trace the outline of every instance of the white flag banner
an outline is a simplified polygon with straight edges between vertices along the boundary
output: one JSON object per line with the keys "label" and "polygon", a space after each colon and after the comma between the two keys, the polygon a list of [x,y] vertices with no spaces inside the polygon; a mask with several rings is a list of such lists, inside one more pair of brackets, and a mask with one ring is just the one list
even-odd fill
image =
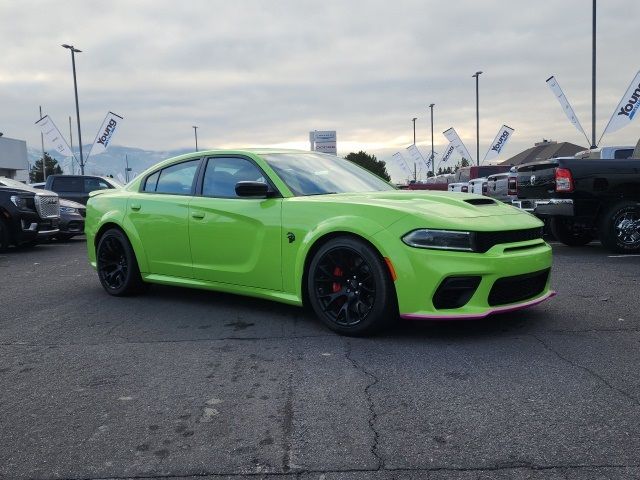
{"label": "white flag banner", "polygon": [[456,151],[455,147],[451,141],[447,146],[440,161],[440,163],[444,163],[448,161],[454,151]]}
{"label": "white flag banner", "polygon": [[408,165],[406,161],[400,152],[396,152],[396,153],[392,155],[392,157],[396,162],[409,177],[411,173],[411,172]]}
{"label": "white flag banner", "polygon": [[45,138],[52,144],[58,153],[66,157],[74,157],[73,153],[57,127],[47,114],[36,122]]}
{"label": "white flag banner", "polygon": [[107,148],[117,128],[124,118],[112,112],[108,112],[101,126],[95,139],[87,159],[92,155],[96,155],[104,152]]}
{"label": "white flag banner", "polygon": [[491,160],[499,155],[506,144],[511,137],[514,131],[514,129],[506,125],[503,125],[498,132],[495,138],[485,156],[483,162],[487,160]]}
{"label": "white flag banner", "polygon": [[457,133],[454,128],[450,128],[443,132],[443,134],[447,139],[451,143],[461,156],[471,162],[471,156],[469,152]]}
{"label": "white flag banner", "polygon": [[576,115],[568,100],[564,94],[562,90],[554,76],[551,76],[545,81],[557,99],[570,122],[575,126],[577,130],[583,134],[587,139],[589,141],[587,136]]}
{"label": "white flag banner", "polygon": [[636,75],[616,108],[603,133],[603,135],[608,132],[614,132],[630,124],[633,120],[640,106],[640,70]]}
{"label": "white flag banner", "polygon": [[406,148],[407,152],[408,151],[413,162],[417,164],[423,163],[429,170],[430,166],[430,165],[428,161],[424,159],[423,155],[421,153],[418,148],[415,144],[413,144]]}

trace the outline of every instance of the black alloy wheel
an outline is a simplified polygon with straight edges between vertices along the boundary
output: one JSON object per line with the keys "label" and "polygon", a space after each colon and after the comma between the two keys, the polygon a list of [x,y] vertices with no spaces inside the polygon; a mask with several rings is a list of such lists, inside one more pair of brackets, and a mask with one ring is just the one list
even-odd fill
{"label": "black alloy wheel", "polygon": [[612,251],[620,253],[635,253],[640,252],[640,204],[626,200],[615,205],[606,212],[602,217],[599,231],[601,241],[605,247]]}
{"label": "black alloy wheel", "polygon": [[340,333],[354,336],[370,334],[378,330],[391,320],[397,312],[394,289],[386,266],[375,250],[363,242],[349,237],[342,237],[331,240],[320,248],[311,262],[308,274],[308,298],[315,312],[328,327]]}
{"label": "black alloy wheel", "polygon": [[110,229],[104,233],[101,237],[97,247],[96,254],[98,276],[103,287],[109,294],[116,296],[122,296],[139,292],[143,285],[134,252],[127,238],[120,230],[114,229]]}

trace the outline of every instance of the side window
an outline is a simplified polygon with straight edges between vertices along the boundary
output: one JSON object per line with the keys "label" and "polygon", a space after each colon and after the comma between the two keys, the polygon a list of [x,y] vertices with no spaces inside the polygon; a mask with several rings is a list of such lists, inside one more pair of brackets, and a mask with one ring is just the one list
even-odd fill
{"label": "side window", "polygon": [[158,180],[160,173],[160,171],[158,171],[148,177],[147,177],[143,191],[148,192],[155,192]]}
{"label": "side window", "polygon": [[55,177],[51,188],[55,191],[64,192],[76,192],[80,193],[83,192],[83,183],[82,178],[78,177]]}
{"label": "side window", "polygon": [[248,159],[233,157],[225,158],[209,158],[203,180],[203,196],[230,198],[237,198],[235,191],[235,186],[237,182],[244,181],[254,181],[266,183],[266,180],[261,170]]}
{"label": "side window", "polygon": [[201,159],[197,159],[176,164],[165,168],[149,176],[146,181],[143,191],[150,192],[185,195],[191,195],[194,178]]}
{"label": "side window", "polygon": [[97,190],[107,189],[112,188],[104,180],[97,178],[84,178],[84,191],[88,193]]}

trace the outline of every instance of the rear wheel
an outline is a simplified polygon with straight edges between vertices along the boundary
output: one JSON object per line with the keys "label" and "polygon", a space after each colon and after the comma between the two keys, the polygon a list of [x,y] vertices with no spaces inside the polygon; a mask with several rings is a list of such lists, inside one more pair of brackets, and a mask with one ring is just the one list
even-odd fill
{"label": "rear wheel", "polygon": [[551,232],[556,239],[567,246],[583,246],[591,242],[594,238],[594,236],[590,229],[580,225],[570,218],[560,217],[552,217],[550,223],[550,228]]}
{"label": "rear wheel", "polygon": [[635,253],[640,252],[640,204],[629,201],[624,201],[615,205],[605,212],[600,221],[599,230],[600,238],[603,245],[608,249],[614,252],[623,253]]}
{"label": "rear wheel", "polygon": [[316,253],[310,263],[307,278],[307,289],[309,302],[317,315],[327,327],[341,334],[356,336],[368,335],[380,330],[397,317],[397,303],[393,286],[387,267],[374,249],[363,241],[349,237],[340,237],[331,240],[322,246]]}
{"label": "rear wheel", "polygon": [[109,229],[101,236],[96,250],[97,270],[100,281],[104,289],[110,294],[116,296],[124,296],[138,293],[142,290],[144,285],[140,273],[134,251],[124,233],[117,229]]}
{"label": "rear wheel", "polygon": [[8,229],[6,225],[3,220],[0,219],[0,252],[3,252],[7,250],[9,246],[9,234]]}

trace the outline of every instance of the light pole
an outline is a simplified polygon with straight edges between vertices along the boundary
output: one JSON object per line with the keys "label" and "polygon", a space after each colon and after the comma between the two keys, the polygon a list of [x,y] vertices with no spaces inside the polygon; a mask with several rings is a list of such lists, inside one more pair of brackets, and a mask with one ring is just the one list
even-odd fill
{"label": "light pole", "polygon": [[75,48],[73,45],[63,44],[62,47],[71,50],[72,63],[74,86],[76,109],[77,119],[78,135],[80,158],[80,163],[81,175],[84,175],[84,162],[82,146],[81,131],[79,108],[78,95],[76,74],[75,61],[75,53],[79,53],[82,51]]}
{"label": "light pole", "polygon": [[197,132],[198,126],[192,126],[193,130],[194,128],[195,144],[195,150],[197,153],[198,149],[198,141]]}
{"label": "light pole", "polygon": [[596,129],[595,125],[596,115],[596,0],[593,0],[592,11],[593,9],[592,16],[592,136],[591,147],[592,149],[596,148]]}
{"label": "light pole", "polygon": [[[413,117],[415,118],[412,118],[413,126],[413,144],[415,147],[416,141],[416,123],[417,117]],[[417,166],[415,160],[414,163],[414,182],[417,181]]]}
{"label": "light pole", "polygon": [[432,104],[429,105],[430,110],[431,124],[431,154],[432,170],[435,176],[435,166],[434,145],[433,124],[433,107],[436,105],[432,103]]}
{"label": "light pole", "polygon": [[471,77],[475,77],[476,81],[476,119],[477,147],[477,164],[479,167],[479,76],[484,72],[478,71]]}

